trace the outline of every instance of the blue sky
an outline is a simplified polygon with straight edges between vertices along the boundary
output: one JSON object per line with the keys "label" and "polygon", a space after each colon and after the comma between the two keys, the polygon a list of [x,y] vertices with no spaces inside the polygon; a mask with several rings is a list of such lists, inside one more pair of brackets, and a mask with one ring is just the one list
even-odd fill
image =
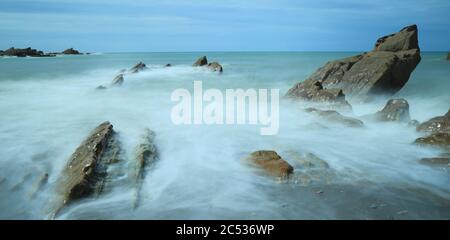
{"label": "blue sky", "polygon": [[418,24],[421,50],[431,51],[450,50],[450,1],[446,0],[339,0],[334,1],[328,0],[136,0],[132,1],[118,0],[0,0],[0,49],[29,46],[47,51],[56,51],[72,47],[88,52],[161,51],[364,51],[372,49],[375,41],[379,37],[396,31],[407,25]]}

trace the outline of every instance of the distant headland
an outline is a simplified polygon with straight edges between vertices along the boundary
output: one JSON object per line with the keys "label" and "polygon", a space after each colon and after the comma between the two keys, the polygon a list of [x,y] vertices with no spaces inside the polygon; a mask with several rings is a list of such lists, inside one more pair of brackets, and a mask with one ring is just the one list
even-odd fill
{"label": "distant headland", "polygon": [[[31,47],[21,49],[12,47],[6,50],[0,50],[0,56],[6,56],[27,57],[54,57],[58,55],[83,55],[83,53],[79,52],[79,51],[72,48],[67,49],[61,52],[55,52],[45,53],[42,51],[36,49],[32,49]],[[87,55],[91,53],[86,53]]]}

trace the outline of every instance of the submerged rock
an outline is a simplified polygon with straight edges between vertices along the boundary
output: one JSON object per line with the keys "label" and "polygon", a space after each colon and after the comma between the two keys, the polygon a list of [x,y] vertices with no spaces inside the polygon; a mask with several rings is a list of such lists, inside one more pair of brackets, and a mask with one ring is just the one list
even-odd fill
{"label": "submerged rock", "polygon": [[137,73],[143,70],[147,69],[147,67],[145,63],[141,62],[138,63],[131,68],[130,71],[132,73]]}
{"label": "submerged rock", "polygon": [[105,90],[108,88],[102,85],[101,85],[97,87],[96,86],[96,90]]}
{"label": "submerged rock", "polygon": [[68,204],[75,200],[89,196],[94,193],[99,194],[102,192],[104,181],[106,175],[107,165],[111,163],[115,157],[117,150],[115,145],[113,125],[108,122],[104,122],[96,127],[74,152],[71,157],[67,165],[63,171],[57,187],[62,197],[62,202],[58,207],[54,213],[56,215],[63,206]]}
{"label": "submerged rock", "polygon": [[117,75],[114,79],[113,78],[112,85],[121,85],[124,81],[124,75],[122,74]]}
{"label": "submerged rock", "polygon": [[344,116],[337,112],[338,111],[328,110],[321,110],[314,108],[308,108],[304,110],[307,112],[313,113],[322,118],[326,120],[341,124],[350,127],[363,127],[364,123],[360,120],[355,118]]}
{"label": "submerged rock", "polygon": [[169,67],[173,66],[169,63],[165,65],[165,67]]}
{"label": "submerged rock", "polygon": [[290,98],[303,98],[305,92],[316,92],[315,82],[321,83],[324,89],[334,89],[334,91],[342,90],[343,94],[348,98],[360,101],[365,101],[369,99],[371,95],[378,94],[393,94],[400,90],[408,80],[412,72],[421,60],[417,37],[417,26],[413,25],[407,27],[396,33],[378,39],[373,51],[359,55],[335,61],[329,62],[324,66],[320,68],[307,79],[303,82],[297,84],[289,90],[286,96]]}
{"label": "submerged rock", "polygon": [[208,61],[206,56],[203,56],[199,58],[193,65],[194,66],[204,66],[208,64]]}
{"label": "submerged rock", "polygon": [[79,51],[72,48],[71,48],[64,50],[62,53],[62,54],[67,55],[79,55],[83,54],[79,52]]}
{"label": "submerged rock", "polygon": [[35,184],[35,185],[32,190],[30,194],[30,198],[32,199],[44,188],[48,181],[49,174],[47,173],[46,173],[42,175]]}
{"label": "submerged rock", "polygon": [[136,184],[136,190],[135,199],[133,205],[134,209],[138,206],[140,197],[139,198],[140,187],[141,189],[142,180],[145,174],[145,168],[149,166],[155,162],[157,158],[157,152],[156,147],[154,143],[155,133],[149,129],[145,129],[144,133],[141,138],[141,143],[137,146],[136,151],[135,165],[132,176]]}
{"label": "submerged rock", "polygon": [[450,60],[450,51],[447,55],[447,60]]}
{"label": "submerged rock", "polygon": [[411,120],[408,122],[408,126],[412,127],[416,127],[420,125],[420,122],[417,120]]}
{"label": "submerged rock", "polygon": [[379,111],[374,114],[364,116],[370,119],[378,121],[391,122],[395,121],[396,122],[405,122],[405,123],[410,121],[409,105],[406,99],[392,99],[387,102],[387,103],[383,109]]}
{"label": "submerged rock", "polygon": [[283,159],[274,151],[261,150],[251,153],[247,160],[259,167],[265,170],[266,173],[272,176],[283,178],[287,178],[291,174],[293,173],[293,168],[288,162]]}
{"label": "submerged rock", "polygon": [[420,163],[431,166],[435,167],[439,167],[450,168],[450,157],[434,157],[432,158],[422,158],[420,161]]}
{"label": "submerged rock", "polygon": [[217,62],[214,62],[210,63],[207,65],[208,69],[209,69],[216,72],[216,71],[220,73],[224,72],[223,71],[223,67]]}
{"label": "submerged rock", "polygon": [[415,140],[415,143],[421,145],[435,146],[438,147],[450,148],[450,132],[435,132],[437,133],[432,133],[431,135],[424,137],[419,138]]}
{"label": "submerged rock", "polygon": [[417,126],[416,130],[418,131],[425,132],[450,132],[450,108],[449,110],[445,115],[441,116],[435,117]]}

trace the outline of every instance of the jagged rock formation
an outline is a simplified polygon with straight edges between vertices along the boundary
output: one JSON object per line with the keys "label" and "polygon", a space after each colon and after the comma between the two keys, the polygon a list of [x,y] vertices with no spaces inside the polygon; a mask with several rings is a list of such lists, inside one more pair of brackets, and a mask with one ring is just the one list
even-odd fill
{"label": "jagged rock formation", "polygon": [[124,75],[122,74],[117,75],[114,79],[113,78],[112,85],[121,85],[124,81]]}
{"label": "jagged rock formation", "polygon": [[208,61],[206,56],[203,56],[199,58],[193,65],[194,66],[204,66],[208,64]]}
{"label": "jagged rock formation", "polygon": [[214,62],[210,63],[207,65],[208,69],[209,69],[216,72],[216,71],[220,73],[224,72],[223,71],[223,67],[217,62]]}
{"label": "jagged rock formation", "polygon": [[363,127],[364,125],[363,121],[360,120],[355,118],[344,116],[336,111],[330,110],[321,110],[314,108],[308,108],[304,110],[307,112],[312,113],[326,120],[344,125],[350,127]]}
{"label": "jagged rock formation", "polygon": [[283,159],[274,151],[261,150],[251,153],[248,160],[255,165],[265,170],[266,173],[272,176],[281,178],[285,178],[289,177],[289,175],[293,173],[293,168],[288,162]]}
{"label": "jagged rock formation", "polygon": [[387,103],[383,109],[373,114],[364,116],[366,117],[366,118],[377,121],[392,122],[392,121],[399,122],[403,122],[407,123],[410,122],[409,104],[408,104],[407,100],[403,99],[392,99],[387,102]]}
{"label": "jagged rock formation", "polygon": [[431,135],[424,137],[419,138],[415,140],[415,143],[421,145],[435,146],[437,147],[450,148],[450,132],[435,132],[437,133],[432,133]]}
{"label": "jagged rock formation", "polygon": [[[412,72],[421,60],[417,37],[417,25],[413,25],[403,28],[400,32],[383,37],[377,40],[373,51],[359,55],[335,61],[329,62],[324,66],[320,68],[307,79],[303,82],[297,84],[287,92],[286,97],[311,101],[316,101],[319,99],[310,96],[320,95],[323,90],[338,92],[342,91],[345,96],[350,99],[360,101],[368,101],[372,95],[379,94],[393,94],[402,88],[408,80]],[[317,88],[318,81],[321,85],[320,89]]]}
{"label": "jagged rock formation", "polygon": [[107,168],[109,164],[116,161],[117,155],[119,148],[115,135],[112,124],[108,122],[104,122],[96,127],[74,152],[70,158],[68,163],[62,173],[61,179],[59,180],[57,189],[61,196],[62,200],[58,205],[53,214],[56,215],[62,207],[76,200],[87,197],[93,194],[99,194],[103,191],[104,180],[107,174]]}
{"label": "jagged rock formation", "polygon": [[131,68],[130,71],[132,73],[137,73],[146,69],[147,69],[147,67],[145,63],[141,62],[138,63]]}
{"label": "jagged rock formation", "polygon": [[139,204],[140,194],[140,190],[145,173],[145,169],[156,161],[157,157],[157,152],[156,147],[154,143],[155,133],[149,129],[145,129],[145,130],[141,138],[141,143],[137,146],[136,151],[135,166],[133,170],[132,177],[135,182],[136,186],[135,198],[133,204],[133,208],[137,208]]}

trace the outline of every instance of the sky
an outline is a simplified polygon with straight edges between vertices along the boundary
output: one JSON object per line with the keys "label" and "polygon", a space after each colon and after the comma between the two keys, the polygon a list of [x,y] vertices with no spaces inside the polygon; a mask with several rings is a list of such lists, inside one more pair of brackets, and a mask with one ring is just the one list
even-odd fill
{"label": "sky", "polygon": [[196,51],[367,51],[372,49],[377,38],[395,32],[408,25],[417,24],[419,28],[419,43],[422,50],[429,51],[450,51],[450,0],[268,0],[78,0],[0,0],[0,50],[12,47],[31,47],[46,51],[60,51],[70,47],[86,52],[173,52]]}

